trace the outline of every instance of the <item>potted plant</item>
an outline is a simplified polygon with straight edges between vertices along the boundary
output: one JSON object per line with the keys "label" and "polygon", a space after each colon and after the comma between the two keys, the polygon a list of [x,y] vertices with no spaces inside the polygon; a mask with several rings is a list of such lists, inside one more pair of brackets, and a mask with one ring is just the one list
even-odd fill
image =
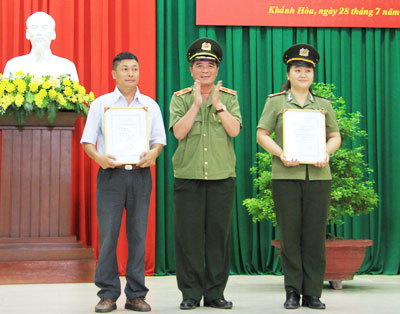
{"label": "potted plant", "polygon": [[[378,205],[378,196],[374,188],[374,181],[368,178],[372,171],[365,162],[363,152],[364,147],[360,144],[367,136],[366,132],[360,129],[360,112],[347,113],[345,102],[342,97],[336,97],[333,92],[334,88],[332,84],[317,83],[313,87],[313,92],[318,95],[329,99],[335,112],[342,140],[342,145],[336,152],[331,155],[330,162],[332,177],[331,202],[328,217],[328,224],[342,224],[344,215],[351,217],[369,213]],[[327,265],[324,279],[330,281],[332,287],[339,290],[342,286],[341,280],[351,280],[361,265],[365,255],[366,246],[372,245],[372,240],[342,240],[328,234],[326,244]],[[259,152],[257,156],[256,165],[249,170],[255,176],[254,185],[257,191],[256,197],[245,199],[243,203],[255,222],[263,220],[270,220],[275,227],[276,220],[271,190],[271,163],[272,155],[266,152]],[[279,241],[275,240],[271,244],[279,247]],[[341,258],[346,260],[345,264],[338,262]],[[341,266],[342,270],[336,270],[335,266]]]}
{"label": "potted plant", "polygon": [[[61,75],[57,78],[48,76],[40,77],[35,77],[29,74],[25,76],[22,71],[16,73],[16,77],[4,78],[0,75],[0,123],[8,125],[14,124],[19,126],[31,123],[25,123],[26,118],[30,119],[35,118],[35,113],[38,118],[46,121],[44,122],[52,126],[57,117],[58,111],[69,111],[69,116],[76,118],[78,114],[86,116],[88,112],[88,107],[94,99],[93,91],[87,94],[85,88],[77,82],[72,81],[69,75]],[[8,117],[14,116],[14,120]]]}

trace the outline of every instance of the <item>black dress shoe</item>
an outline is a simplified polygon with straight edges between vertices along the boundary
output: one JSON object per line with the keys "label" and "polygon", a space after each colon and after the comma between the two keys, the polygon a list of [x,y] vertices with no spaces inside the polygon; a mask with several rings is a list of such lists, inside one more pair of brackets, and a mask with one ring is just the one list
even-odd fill
{"label": "black dress shoe", "polygon": [[284,308],[287,309],[295,309],[299,307],[300,305],[300,296],[296,291],[292,290],[286,293],[286,300],[284,303]]}
{"label": "black dress shoe", "polygon": [[315,296],[307,296],[303,295],[302,300],[302,306],[311,308],[316,309],[325,309],[326,307],[326,305],[325,304],[321,302],[319,298]]}
{"label": "black dress shoe", "polygon": [[194,308],[199,307],[199,301],[197,301],[193,299],[185,299],[181,302],[180,307],[181,310],[185,310],[196,309]]}
{"label": "black dress shoe", "polygon": [[233,306],[232,302],[221,298],[219,299],[215,299],[211,301],[204,301],[204,306],[209,307],[211,307],[221,309],[231,309]]}

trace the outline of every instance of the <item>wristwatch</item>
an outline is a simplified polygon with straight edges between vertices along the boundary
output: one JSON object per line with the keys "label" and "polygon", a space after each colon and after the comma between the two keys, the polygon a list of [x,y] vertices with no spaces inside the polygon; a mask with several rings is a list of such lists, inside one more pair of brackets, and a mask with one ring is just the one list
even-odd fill
{"label": "wristwatch", "polygon": [[216,113],[220,113],[227,110],[226,106],[224,104],[221,109],[217,110],[216,109]]}

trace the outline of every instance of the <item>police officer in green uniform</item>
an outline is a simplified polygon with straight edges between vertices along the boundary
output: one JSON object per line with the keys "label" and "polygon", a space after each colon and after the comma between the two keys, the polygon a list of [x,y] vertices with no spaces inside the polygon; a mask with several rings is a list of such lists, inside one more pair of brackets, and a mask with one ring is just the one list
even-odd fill
{"label": "police officer in green uniform", "polygon": [[[282,58],[287,66],[287,81],[283,87],[284,91],[277,94],[270,95],[266,102],[257,130],[257,142],[267,151],[273,154],[272,167],[272,192],[277,220],[280,232],[281,260],[284,273],[286,296],[284,307],[288,309],[298,308],[300,304],[300,295],[302,295],[302,305],[317,309],[325,309],[325,304],[320,301],[325,269],[325,240],[327,216],[329,205],[331,186],[331,175],[329,165],[329,156],[339,148],[341,139],[334,112],[329,101],[313,94],[310,88],[314,77],[314,69],[319,60],[319,54],[312,46],[305,44],[300,44],[289,47]],[[326,128],[326,155],[324,161],[311,164],[302,164],[297,160],[288,160],[283,153],[282,112],[286,109],[322,110],[325,114]],[[275,140],[269,136],[275,132]]]}
{"label": "police officer in green uniform", "polygon": [[232,302],[225,300],[223,293],[228,279],[229,273],[231,218],[236,177],[235,168],[236,159],[232,139],[239,134],[241,127],[241,117],[236,92],[222,86],[221,80],[214,86],[222,57],[222,49],[216,41],[209,38],[199,38],[188,48],[187,58],[190,63],[190,70],[195,85],[174,93],[170,105],[170,120],[169,129],[179,141],[177,149],[172,159],[174,170],[174,208],[176,271],[178,286],[182,293],[183,299],[180,305],[180,309],[193,309],[199,306],[201,300],[204,296],[204,306],[225,309],[232,309]]}

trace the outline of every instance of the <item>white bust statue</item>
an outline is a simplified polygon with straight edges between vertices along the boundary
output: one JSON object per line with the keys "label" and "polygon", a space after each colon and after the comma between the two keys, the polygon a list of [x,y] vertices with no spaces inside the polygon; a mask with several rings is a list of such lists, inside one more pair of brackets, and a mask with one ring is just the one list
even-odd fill
{"label": "white bust statue", "polygon": [[2,75],[7,78],[11,76],[11,73],[14,77],[16,72],[23,71],[24,74],[31,74],[35,76],[42,76],[49,75],[53,77],[57,77],[62,74],[71,74],[71,79],[78,82],[78,76],[74,63],[64,58],[53,55],[50,48],[51,42],[56,38],[55,25],[55,21],[51,16],[44,12],[36,12],[27,18],[26,23],[26,38],[31,41],[32,48],[29,54],[13,58],[7,62]]}

